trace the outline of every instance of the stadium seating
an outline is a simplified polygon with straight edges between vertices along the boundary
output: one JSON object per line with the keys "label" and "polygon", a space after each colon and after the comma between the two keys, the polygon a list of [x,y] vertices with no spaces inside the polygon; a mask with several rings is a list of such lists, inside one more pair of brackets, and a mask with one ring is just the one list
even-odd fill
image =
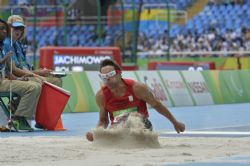
{"label": "stadium seating", "polygon": [[[245,3],[243,5],[237,4],[230,4],[206,5],[203,10],[191,19],[187,21],[187,23],[183,25],[176,24],[172,24],[169,32],[171,38],[175,38],[179,35],[188,35],[190,34],[195,37],[199,37],[205,33],[208,33],[211,27],[214,27],[217,33],[222,36],[226,34],[228,30],[233,30],[238,33],[241,28],[245,28],[250,29],[250,0],[245,0]],[[107,46],[112,45],[114,41],[117,36],[121,35],[121,26],[111,25],[102,25],[102,40],[101,42],[97,40],[97,24],[93,25],[68,25],[66,35],[63,27],[49,26],[37,27],[36,41],[37,41],[39,47],[50,45],[64,45],[64,36],[67,35],[67,46]],[[160,38],[167,35],[168,26],[166,21],[151,21],[153,20],[145,21],[144,20],[140,22],[140,32],[146,35],[147,39],[151,39],[155,42]],[[190,6],[193,2],[193,0],[169,0],[169,4],[170,3],[176,4],[176,10],[185,9]],[[166,0],[143,0],[144,4],[166,3]],[[33,30],[32,26],[27,26],[27,36],[28,40],[32,40],[33,36],[32,35]],[[129,28],[133,28],[133,25],[126,24],[125,29],[129,31]],[[128,4],[132,3],[132,0],[124,0],[124,4]],[[12,0],[8,3],[16,3]],[[139,3],[139,0],[136,0],[135,3]],[[41,2],[42,3],[48,3],[46,2]]]}

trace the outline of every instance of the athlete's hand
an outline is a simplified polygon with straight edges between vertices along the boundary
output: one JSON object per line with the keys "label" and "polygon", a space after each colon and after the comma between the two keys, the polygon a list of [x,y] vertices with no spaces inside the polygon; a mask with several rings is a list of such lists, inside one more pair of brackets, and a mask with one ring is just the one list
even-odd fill
{"label": "athlete's hand", "polygon": [[92,142],[94,140],[93,137],[93,133],[91,132],[87,132],[86,135],[87,140]]}
{"label": "athlete's hand", "polygon": [[176,121],[174,125],[174,127],[177,133],[184,132],[185,130],[185,124],[184,124],[180,122]]}

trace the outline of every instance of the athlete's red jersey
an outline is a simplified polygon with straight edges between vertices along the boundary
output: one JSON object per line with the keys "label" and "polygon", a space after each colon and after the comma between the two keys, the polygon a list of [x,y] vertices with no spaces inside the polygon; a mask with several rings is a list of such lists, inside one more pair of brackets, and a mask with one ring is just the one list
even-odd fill
{"label": "athlete's red jersey", "polygon": [[125,96],[118,97],[120,96],[114,96],[110,90],[107,86],[102,87],[102,90],[104,94],[105,98],[105,110],[109,112],[109,116],[112,123],[114,123],[114,118],[122,114],[136,111],[140,113],[146,118],[148,118],[148,113],[147,109],[146,102],[141,100],[136,97],[133,91],[134,80],[124,79],[122,79],[126,87],[126,91],[124,95]]}

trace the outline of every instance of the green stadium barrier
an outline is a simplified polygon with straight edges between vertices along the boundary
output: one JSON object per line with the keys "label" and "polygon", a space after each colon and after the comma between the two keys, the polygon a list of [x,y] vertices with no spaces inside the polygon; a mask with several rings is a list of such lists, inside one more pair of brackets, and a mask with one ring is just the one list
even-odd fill
{"label": "green stadium barrier", "polygon": [[[133,79],[145,83],[150,88],[152,92],[165,106],[169,107],[188,106],[203,105],[224,104],[243,103],[250,102],[250,70],[243,70],[221,71],[217,70],[213,71],[168,71],[124,71],[121,75],[125,78]],[[88,71],[84,72],[72,73],[63,78],[63,88],[71,92],[71,97],[64,111],[65,112],[89,112],[98,111],[98,108],[95,102],[95,95],[102,85],[102,84],[97,71]]]}
{"label": "green stadium barrier", "polygon": [[97,111],[98,109],[95,103],[95,96],[90,84],[90,82],[86,73],[87,72],[80,72],[76,73],[69,74],[65,77],[63,79],[63,87],[64,89],[69,91],[72,93],[64,112],[86,112]]}

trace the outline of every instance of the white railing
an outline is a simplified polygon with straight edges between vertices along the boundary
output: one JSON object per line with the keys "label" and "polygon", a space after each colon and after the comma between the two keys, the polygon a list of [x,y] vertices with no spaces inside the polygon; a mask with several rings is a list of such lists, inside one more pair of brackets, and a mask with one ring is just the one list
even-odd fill
{"label": "white railing", "polygon": [[[249,51],[245,50],[247,51],[191,51],[185,51],[181,52],[171,51],[169,52],[170,56],[178,56],[182,57],[191,56],[198,56],[202,57],[207,56],[216,56],[220,57],[235,56],[250,56],[250,49]],[[167,55],[169,53],[165,51],[155,50],[157,51],[154,51],[138,52],[137,55],[140,56],[138,57],[147,55],[149,57],[159,57],[163,55]]]}

